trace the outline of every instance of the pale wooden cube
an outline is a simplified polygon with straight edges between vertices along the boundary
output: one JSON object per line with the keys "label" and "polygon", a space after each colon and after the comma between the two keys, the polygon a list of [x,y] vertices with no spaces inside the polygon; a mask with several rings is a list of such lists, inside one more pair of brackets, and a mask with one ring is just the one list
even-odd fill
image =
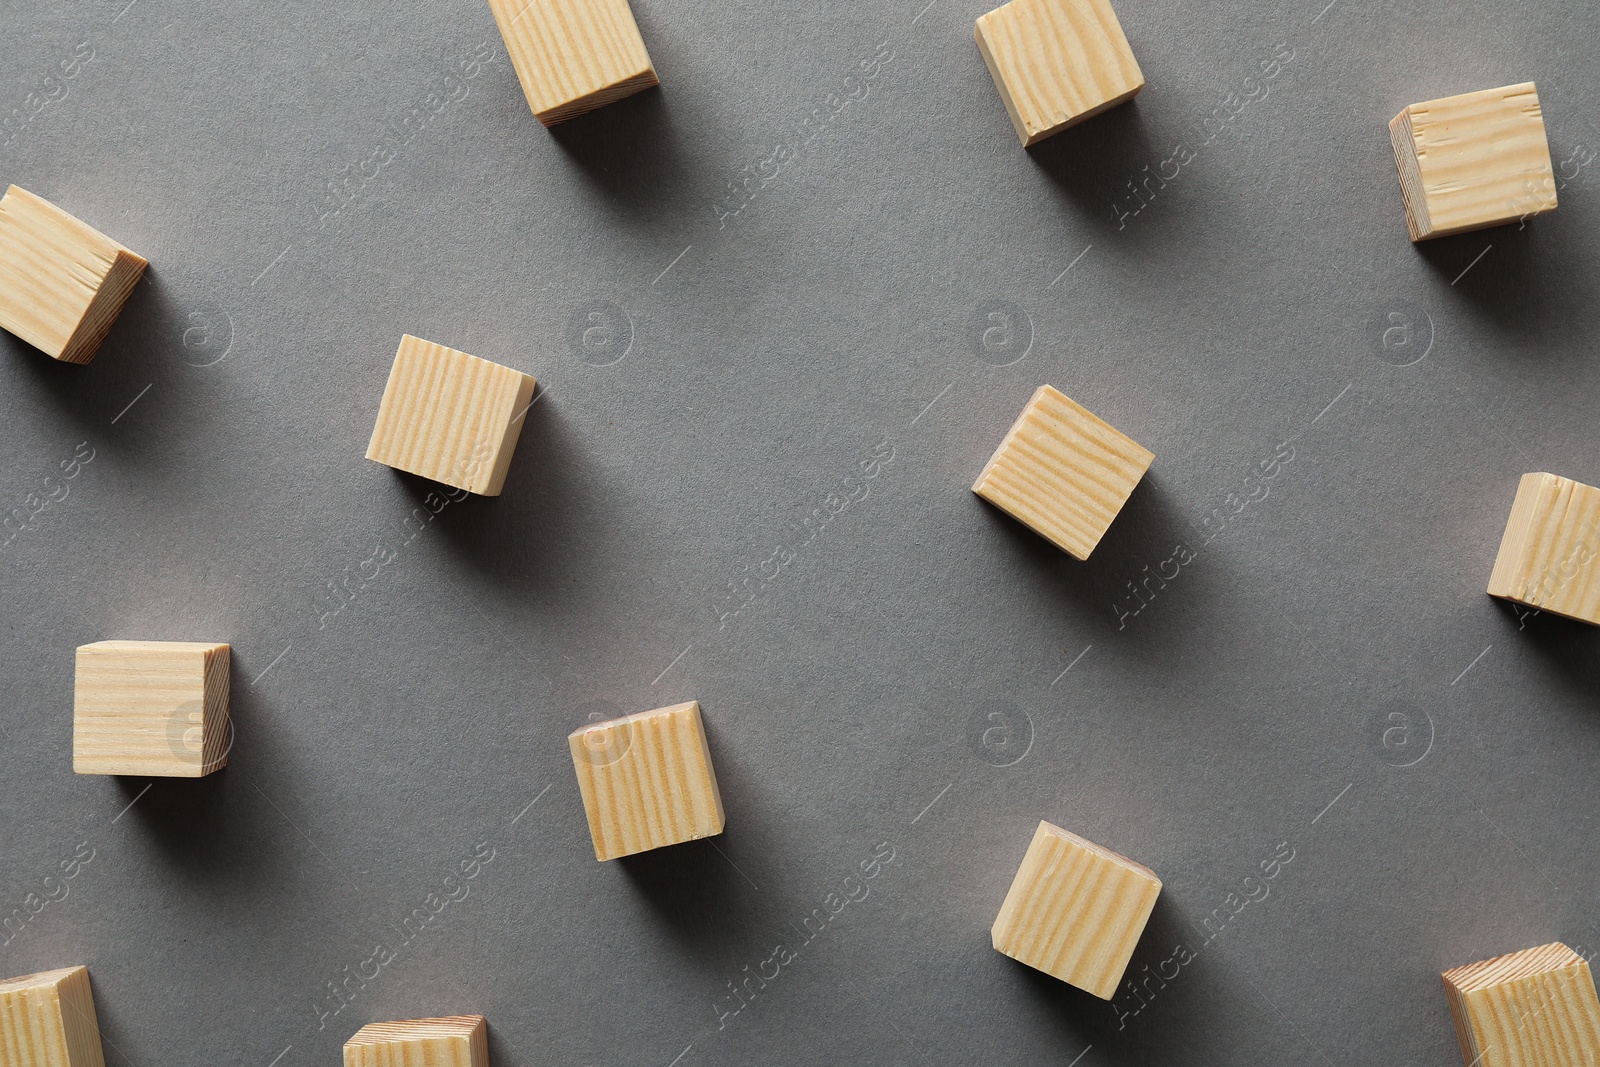
{"label": "pale wooden cube", "polygon": [[1146,83],[1109,0],[1013,0],[976,19],[975,38],[1022,144],[1029,146],[1134,97]]}
{"label": "pale wooden cube", "polygon": [[13,185],[0,200],[0,326],[53,358],[78,365],[90,362],[146,267],[146,260],[49,202]]}
{"label": "pale wooden cube", "polygon": [[722,833],[725,817],[697,700],[680,704],[590,725],[569,734],[569,742],[597,859],[603,861]]}
{"label": "pale wooden cube", "polygon": [[229,728],[230,645],[223,643],[127,641],[103,641],[78,647],[76,657],[73,744],[73,770],[80,774],[203,777],[227,765]]}
{"label": "pale wooden cube", "polygon": [[103,1052],[87,968],[76,966],[0,981],[0,1067],[104,1067]]}
{"label": "pale wooden cube", "polygon": [[546,128],[660,83],[627,0],[488,0],[529,104],[538,119]]}
{"label": "pale wooden cube", "polygon": [[456,350],[405,334],[395,357],[365,458],[469,492],[489,496],[499,496],[537,383],[532,376]]}
{"label": "pale wooden cube", "polygon": [[1588,623],[1600,625],[1600,515],[1600,489],[1548,473],[1528,473],[1521,478],[1487,589],[1488,594]]}
{"label": "pale wooden cube", "polygon": [[1105,1000],[1112,1000],[1163,885],[1149,868],[1041,820],[991,931],[993,947],[1007,956]]}
{"label": "pale wooden cube", "polygon": [[361,1028],[343,1047],[344,1067],[488,1067],[486,1018],[480,1015],[457,1016],[370,1024]]}
{"label": "pale wooden cube", "polygon": [[1391,121],[1390,128],[1411,239],[1417,241],[1509,223],[1555,210],[1557,202],[1552,164],[1536,85],[1528,82],[1409,105]]}
{"label": "pale wooden cube", "polygon": [[1466,1067],[1582,1067],[1600,1063],[1600,1003],[1588,963],[1564,944],[1554,943],[1447,970],[1441,975]]}
{"label": "pale wooden cube", "polygon": [[972,487],[974,492],[1078,559],[1088,558],[1154,459],[1153,454],[1049,385],[1041,386],[1034,394]]}

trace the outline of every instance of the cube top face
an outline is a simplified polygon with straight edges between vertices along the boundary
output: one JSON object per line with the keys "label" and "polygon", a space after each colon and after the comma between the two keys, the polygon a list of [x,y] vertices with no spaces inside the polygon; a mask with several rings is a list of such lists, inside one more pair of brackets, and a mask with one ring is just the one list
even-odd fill
{"label": "cube top face", "polygon": [[76,773],[176,777],[201,777],[227,765],[230,646],[225,643],[106,641],[78,647],[76,657],[73,740],[73,768]]}
{"label": "cube top face", "polygon": [[87,969],[80,966],[33,974],[0,982],[0,1064],[4,1067],[105,1067]]}
{"label": "cube top face", "polygon": [[1548,473],[1530,473],[1522,476],[1489,582],[1489,594],[1588,623],[1600,625],[1600,489]]}
{"label": "cube top face", "polygon": [[1114,995],[1162,887],[1154,872],[1110,850],[1042,821],[1037,829],[991,931],[993,945],[1001,953],[1108,1001]]}
{"label": "cube top face", "polygon": [[1072,125],[1131,98],[1144,86],[1144,79],[1109,0],[1013,0],[976,20],[975,38],[1022,144],[1031,145]]}
{"label": "cube top face", "polygon": [[1152,453],[1047,384],[1037,390],[973,486],[974,492],[1078,559],[1087,559],[1155,458]]}
{"label": "cube top face", "polygon": [[145,260],[56,206],[14,185],[0,199],[0,327],[60,361],[89,363],[146,266]]}
{"label": "cube top face", "polygon": [[579,729],[568,737],[597,859],[603,861],[722,833],[725,817],[697,701],[610,720]]}
{"label": "cube top face", "polygon": [[23,991],[37,991],[57,995],[62,983],[70,980],[81,974],[87,976],[87,969],[81,966],[76,966],[26,975],[0,981],[0,998],[11,996]]}
{"label": "cube top face", "polygon": [[344,1067],[488,1067],[486,1019],[481,1014],[370,1024],[365,1026],[349,1039],[343,1047]]}
{"label": "cube top face", "polygon": [[1464,1061],[1470,1067],[1539,1067],[1600,1062],[1600,1003],[1589,967],[1583,958],[1563,944],[1555,943],[1448,970],[1442,976]]}
{"label": "cube top face", "polygon": [[1554,176],[1540,103],[1534,83],[1528,82],[1410,105],[1391,121],[1390,127],[1412,240],[1416,241],[1508,223],[1554,210],[1557,205]]}
{"label": "cube top face", "polygon": [[396,354],[366,454],[367,458],[465,491],[492,496],[500,494],[536,383],[530,375],[406,334]]}
{"label": "cube top face", "polygon": [[547,127],[660,83],[627,0],[488,0],[529,103],[538,120]]}

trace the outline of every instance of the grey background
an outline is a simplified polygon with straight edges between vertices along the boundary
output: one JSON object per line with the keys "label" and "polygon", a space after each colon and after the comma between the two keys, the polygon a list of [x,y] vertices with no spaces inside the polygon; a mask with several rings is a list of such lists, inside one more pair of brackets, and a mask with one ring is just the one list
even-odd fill
{"label": "grey background", "polygon": [[[495,1064],[1450,1064],[1459,1062],[1438,971],[1551,940],[1597,947],[1595,630],[1513,612],[1482,593],[1519,474],[1542,469],[1597,484],[1594,238],[1600,219],[1593,4],[1122,2],[1119,13],[1150,84],[1136,102],[1024,152],[971,39],[985,0],[886,0],[777,11],[768,3],[639,0],[634,9],[664,86],[547,133],[532,118],[482,0],[357,5],[5,0],[3,47],[0,176],[57,202],[153,262],[93,365],[67,367],[0,336],[0,506],[60,492],[1,553],[0,915],[48,904],[0,949],[0,972],[88,964],[110,1063],[328,1064],[366,1021],[484,1012]],[[1198,956],[1152,996],[1106,1005],[992,952],[987,932],[1037,819],[1047,818],[1152,866],[1166,883],[1131,973],[1155,973],[1181,942]],[[78,777],[69,770],[73,647],[106,637],[232,641],[232,765],[202,782]],[[1412,247],[1384,123],[1407,102],[1536,79],[1562,187],[1551,217]],[[441,505],[433,486],[362,458],[390,361],[404,331],[516,367],[541,381],[502,497]],[[592,717],[700,699],[729,817],[725,836],[602,866],[593,861],[564,735]],[[969,494],[975,474],[1039,383],[1051,382],[1156,452],[1154,467],[1091,560],[1074,562]],[[1137,616],[1114,607],[1182,542],[1197,555]],[[731,990],[783,942],[798,955],[736,1016]],[[1130,190],[1182,144],[1195,157],[1134,216]],[[358,167],[416,106],[427,121],[370,181]],[[1231,94],[1253,98],[1219,134],[1196,133]],[[330,184],[354,174],[355,202],[325,220]],[[862,892],[802,945],[801,920]],[[1270,882],[1244,881],[1286,844],[1294,858]],[[859,866],[886,842],[895,857],[867,881]],[[402,921],[420,905],[438,912],[409,940]],[[461,63],[485,42],[495,58],[467,77]],[[62,481],[80,441],[94,458]]]}

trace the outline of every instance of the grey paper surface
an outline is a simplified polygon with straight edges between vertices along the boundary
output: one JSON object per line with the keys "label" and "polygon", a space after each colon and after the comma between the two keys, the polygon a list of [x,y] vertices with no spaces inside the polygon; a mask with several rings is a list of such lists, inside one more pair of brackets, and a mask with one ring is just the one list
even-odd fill
{"label": "grey paper surface", "polygon": [[[481,1011],[496,1065],[1449,1064],[1459,1062],[1438,971],[1555,939],[1595,951],[1599,727],[1593,628],[1514,612],[1483,593],[1519,475],[1541,469],[1597,484],[1594,237],[1600,222],[1597,9],[1582,3],[1119,3],[1149,86],[1137,101],[1024,152],[971,38],[985,3],[917,0],[780,9],[764,3],[638,0],[634,9],[664,85],[548,133],[532,119],[485,3],[3,2],[1,177],[54,201],[152,260],[152,267],[92,365],[67,367],[0,336],[0,489],[26,525],[0,554],[5,742],[0,748],[0,912],[28,915],[0,949],[3,974],[87,963],[112,1064],[333,1065],[342,1041],[366,1022]],[[201,782],[77,777],[69,769],[73,647],[105,638],[229,640],[233,645],[231,766]],[[1528,224],[1411,246],[1385,124],[1406,103],[1529,79],[1537,81],[1561,186],[1559,211]],[[1166,883],[1129,975],[1151,982],[1107,1005],[995,954],[987,933],[1035,824],[1043,817],[1149,865]],[[441,505],[435,487],[362,458],[390,362],[405,331],[523,370],[541,382],[502,497]],[[585,721],[699,698],[729,817],[725,836],[601,866],[593,858],[564,735]],[[1074,562],[967,491],[1028,395],[1051,382],[1155,452],[1154,466],[1089,562]]]}

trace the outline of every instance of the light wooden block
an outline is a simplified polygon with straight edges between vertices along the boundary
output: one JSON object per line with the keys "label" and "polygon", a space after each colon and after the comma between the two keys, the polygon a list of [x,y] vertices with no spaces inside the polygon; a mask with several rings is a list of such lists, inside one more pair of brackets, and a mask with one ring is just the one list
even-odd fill
{"label": "light wooden block", "polygon": [[1521,478],[1487,590],[1489,594],[1588,623],[1600,625],[1600,507],[1600,489],[1547,473],[1528,473]]}
{"label": "light wooden block", "polygon": [[1417,241],[1499,225],[1552,211],[1557,205],[1554,176],[1539,99],[1534,83],[1529,82],[1409,105],[1391,121],[1390,128],[1411,239]]}
{"label": "light wooden block", "polygon": [[147,261],[49,202],[13,185],[0,200],[0,327],[58,360],[78,364],[89,363],[147,266]]}
{"label": "light wooden block", "polygon": [[228,756],[230,647],[227,643],[104,641],[78,647],[76,657],[73,747],[73,768],[76,773],[176,777],[202,777],[226,765]]}
{"label": "light wooden block", "polygon": [[1025,146],[1032,145],[1094,115],[1133,98],[1146,83],[1109,0],[1015,0],[976,19],[975,38],[1018,135]]}
{"label": "light wooden block", "polygon": [[371,1024],[363,1027],[344,1044],[343,1053],[345,1067],[488,1067],[486,1018],[480,1014]]}
{"label": "light wooden block", "polygon": [[537,118],[546,128],[660,83],[627,0],[488,0],[529,104]]}
{"label": "light wooden block", "polygon": [[697,701],[689,702],[597,723],[570,733],[569,742],[597,859],[603,861],[722,833],[725,817]]}
{"label": "light wooden block", "polygon": [[479,495],[499,496],[537,383],[533,376],[406,334],[395,357],[366,454],[366,458]]}
{"label": "light wooden block", "polygon": [[1153,454],[1049,385],[1041,386],[1034,394],[972,487],[972,491],[1080,560],[1088,558],[1152,462]]}
{"label": "light wooden block", "polygon": [[1163,885],[1152,871],[1112,851],[1041,820],[990,933],[996,951],[1108,1001],[1116,991]]}
{"label": "light wooden block", "polygon": [[0,981],[0,1067],[104,1067],[103,1052],[87,968],[78,966]]}
{"label": "light wooden block", "polygon": [[1587,961],[1565,945],[1554,943],[1459,967],[1441,974],[1466,1067],[1580,1067],[1600,1063],[1600,1003]]}

